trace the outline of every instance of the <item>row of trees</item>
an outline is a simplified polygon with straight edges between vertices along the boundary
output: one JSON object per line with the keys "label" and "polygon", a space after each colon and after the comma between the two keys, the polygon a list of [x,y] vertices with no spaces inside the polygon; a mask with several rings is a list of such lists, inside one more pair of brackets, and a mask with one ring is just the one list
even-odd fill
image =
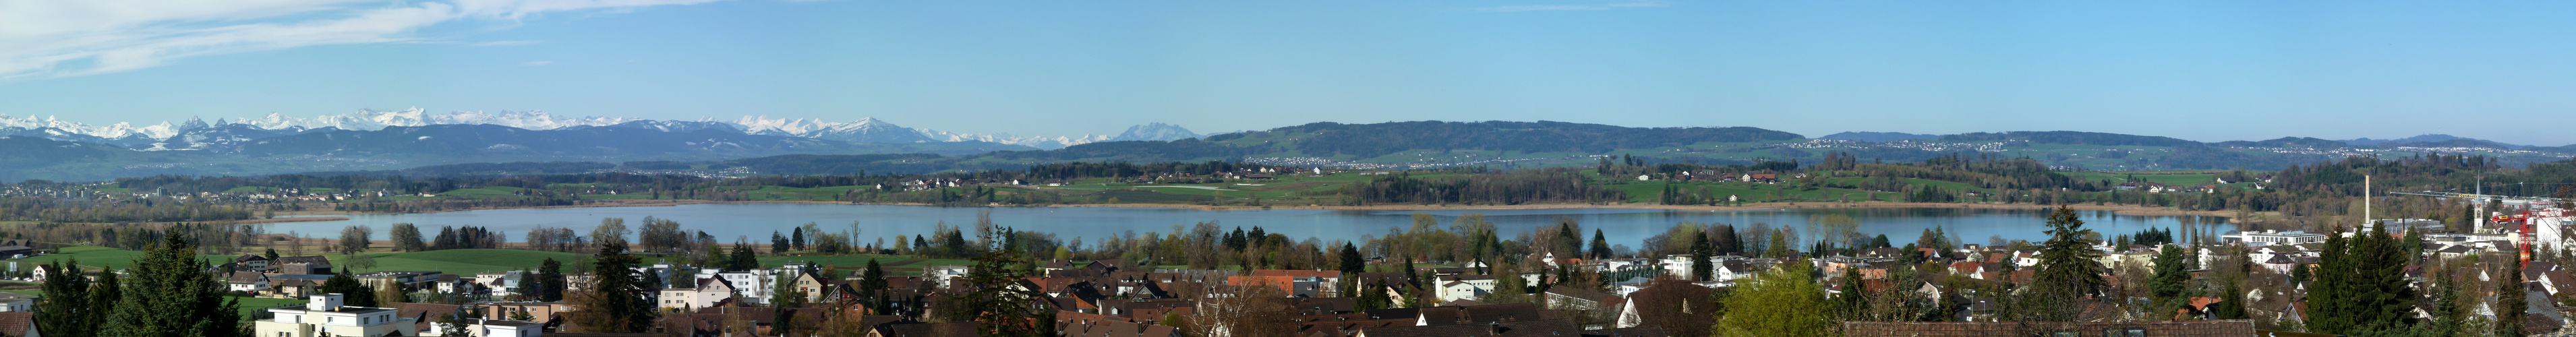
{"label": "row of trees", "polygon": [[[434,238],[424,240],[423,235],[418,226],[408,223],[397,223],[390,226],[389,240],[396,250],[410,252],[455,249],[489,249],[498,248],[507,241],[507,234],[493,231],[480,226],[443,226]],[[352,254],[365,251],[369,246],[373,231],[370,227],[360,226],[349,226],[343,230],[338,249],[344,254]]]}
{"label": "row of trees", "polygon": [[1556,168],[1516,170],[1464,175],[1443,175],[1420,177],[1409,174],[1399,174],[1375,178],[1365,183],[1346,185],[1342,193],[1358,203],[1474,204],[1505,205],[1532,203],[1564,203],[1571,202],[1594,203],[1624,202],[1627,197],[1625,193],[1603,185],[1590,183],[1586,175],[1574,170]]}
{"label": "row of trees", "polygon": [[254,208],[218,203],[199,198],[182,199],[165,196],[136,197],[132,196],[118,196],[101,199],[71,199],[40,197],[12,197],[0,198],[0,220],[14,221],[65,222],[94,223],[203,221],[248,219],[257,215]]}
{"label": "row of trees", "polygon": [[241,324],[237,301],[222,296],[223,285],[210,270],[206,262],[197,260],[195,249],[184,239],[169,237],[147,249],[123,275],[113,270],[101,270],[93,274],[85,271],[74,261],[67,260],[48,267],[65,272],[49,273],[41,286],[46,298],[38,304],[37,327],[48,336],[249,336]]}

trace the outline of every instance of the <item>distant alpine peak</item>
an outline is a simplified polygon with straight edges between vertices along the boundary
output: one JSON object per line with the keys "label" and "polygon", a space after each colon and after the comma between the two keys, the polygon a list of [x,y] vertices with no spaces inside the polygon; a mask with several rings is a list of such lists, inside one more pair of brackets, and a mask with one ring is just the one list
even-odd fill
{"label": "distant alpine peak", "polygon": [[419,126],[431,124],[430,119],[424,109],[415,107],[397,111],[381,111],[370,109],[361,109],[355,112],[335,115],[325,115],[308,118],[289,117],[275,112],[256,118],[247,118],[237,119],[236,123],[250,125],[257,128],[272,130],[295,128],[312,128],[331,127],[350,130],[376,130],[394,126]]}
{"label": "distant alpine peak", "polygon": [[1191,138],[1196,138],[1202,136],[1176,125],[1154,122],[1130,127],[1118,136],[1107,139],[1111,141],[1164,141]]}
{"label": "distant alpine peak", "polygon": [[[52,128],[50,133],[74,138],[91,136],[100,139],[166,139],[200,133],[242,128],[297,132],[328,127],[344,130],[367,131],[398,127],[457,124],[487,124],[534,130],[548,130],[581,127],[604,127],[639,122],[649,125],[626,125],[670,131],[706,130],[711,125],[683,125],[681,120],[657,120],[631,117],[559,116],[540,110],[453,111],[433,114],[418,106],[395,110],[360,109],[346,113],[299,117],[274,112],[252,117],[216,118],[211,122],[195,115],[177,123],[169,122],[140,126],[124,122],[100,126],[67,121],[51,116],[13,116],[0,113],[0,127],[32,130]],[[1160,123],[1137,125],[1116,136],[1093,134],[1074,136],[1023,136],[1004,133],[957,133],[904,126],[869,116],[843,123],[809,118],[773,118],[766,115],[748,115],[729,120],[701,116],[696,123],[718,123],[733,126],[727,128],[748,134],[795,137],[873,143],[986,142],[1050,149],[1111,140],[1171,140],[1203,136],[1176,125]]]}
{"label": "distant alpine peak", "polygon": [[504,110],[497,113],[455,111],[443,115],[433,116],[429,124],[485,124],[507,126],[535,130],[544,130],[580,126],[605,126],[645,120],[640,118],[622,117],[599,117],[587,116],[574,118],[558,117],[540,110],[517,112]]}

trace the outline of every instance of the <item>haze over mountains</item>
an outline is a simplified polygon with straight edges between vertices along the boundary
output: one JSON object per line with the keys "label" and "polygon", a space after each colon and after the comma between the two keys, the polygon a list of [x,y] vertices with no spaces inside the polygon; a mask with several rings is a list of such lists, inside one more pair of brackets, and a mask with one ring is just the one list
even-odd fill
{"label": "haze over mountains", "polygon": [[1890,132],[1847,132],[1817,137],[1750,127],[1644,128],[1561,122],[1398,122],[1367,124],[1315,123],[1264,130],[1203,134],[1162,122],[1134,126],[1115,135],[1045,136],[964,133],[904,127],[870,117],[847,122],[745,116],[731,120],[658,120],[622,117],[566,117],[535,111],[429,113],[410,109],[305,117],[272,114],[250,118],[190,119],[178,123],[89,125],[51,118],[0,116],[0,179],[94,180],[162,174],[215,175],[385,171],[464,163],[590,162],[566,167],[665,172],[671,168],[704,169],[757,166],[757,174],[797,174],[1012,169],[1034,163],[1077,161],[1157,162],[1227,160],[1289,165],[1392,169],[1463,166],[1528,167],[1589,165],[1606,154],[1669,162],[1750,163],[1818,158],[1827,153],[1846,153],[1875,160],[1915,161],[1966,153],[2027,157],[2070,169],[2119,170],[2232,169],[2268,170],[2354,156],[2384,156],[2432,153],[2488,155],[2510,165],[2576,158],[2576,146],[2537,147],[2442,135],[2386,139],[2331,140],[2293,136],[2259,141],[2200,142],[2166,137],[2066,131],[1983,132],[1943,135]]}
{"label": "haze over mountains", "polygon": [[[2303,137],[2287,137],[2263,141],[2233,141],[2210,143],[2237,146],[2266,146],[2271,147],[2294,146],[2327,148],[2342,147],[2400,146],[2419,147],[2485,147],[2503,149],[2522,149],[2536,147],[2531,145],[2520,145],[2440,134],[2427,134],[2403,138],[2389,139],[2362,138],[2345,140],[2331,140]],[[1815,138],[1817,139],[1874,142],[1889,142],[1909,140],[1939,140],[1948,135],[1903,133],[1899,132],[1841,132]]]}
{"label": "haze over mountains", "polygon": [[[246,139],[303,133],[324,129],[371,131],[394,127],[486,124],[533,130],[550,130],[580,127],[603,127],[642,122],[634,127],[648,127],[666,131],[689,131],[718,128],[753,135],[783,136],[865,143],[985,142],[1048,149],[1109,140],[1167,140],[1199,136],[1175,125],[1155,123],[1130,128],[1124,138],[1105,135],[1057,136],[1018,136],[1004,133],[990,134],[962,133],[903,127],[869,117],[844,123],[809,119],[774,119],[763,116],[745,116],[729,121],[671,121],[624,117],[564,117],[540,111],[458,111],[433,115],[420,108],[384,111],[364,109],[352,113],[306,117],[294,117],[276,113],[248,118],[219,118],[211,123],[196,117],[175,124],[168,122],[139,126],[127,121],[106,125],[93,125],[47,117],[0,115],[0,134],[43,137],[58,140],[98,143],[153,150],[204,149]],[[185,147],[149,146],[156,143],[179,144]]]}

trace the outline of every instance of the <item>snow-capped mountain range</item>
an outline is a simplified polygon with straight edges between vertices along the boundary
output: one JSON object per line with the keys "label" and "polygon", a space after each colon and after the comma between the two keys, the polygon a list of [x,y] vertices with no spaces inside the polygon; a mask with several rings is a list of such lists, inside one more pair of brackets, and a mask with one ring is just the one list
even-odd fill
{"label": "snow-capped mountain range", "polygon": [[210,123],[194,117],[179,124],[165,122],[140,127],[127,122],[98,126],[48,117],[0,115],[0,135],[37,136],[59,140],[104,143],[140,149],[166,150],[199,148],[266,136],[287,135],[326,130],[378,130],[390,127],[460,124],[487,124],[534,130],[618,126],[653,128],[676,133],[722,127],[747,134],[797,137],[864,143],[989,142],[1050,149],[1095,142],[1118,140],[1170,140],[1200,136],[1177,126],[1159,123],[1136,126],[1116,138],[1108,135],[1057,136],[1021,136],[1004,133],[986,134],[962,133],[904,127],[869,117],[849,122],[835,122],[811,119],[774,119],[763,116],[746,116],[727,122],[710,118],[697,121],[670,121],[625,117],[561,117],[542,111],[456,111],[433,115],[420,108],[386,111],[363,109],[350,113],[304,118],[275,113],[249,118],[217,119]]}

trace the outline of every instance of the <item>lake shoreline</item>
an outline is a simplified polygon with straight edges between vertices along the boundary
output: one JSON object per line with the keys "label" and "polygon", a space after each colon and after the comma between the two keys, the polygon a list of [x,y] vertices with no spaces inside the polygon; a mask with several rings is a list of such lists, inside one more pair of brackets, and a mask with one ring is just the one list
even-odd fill
{"label": "lake shoreline", "polygon": [[[1076,204],[1033,206],[1038,207],[1102,207],[1125,208],[1185,208],[1205,210],[1311,209],[1334,210],[1499,210],[1600,208],[1609,209],[1650,209],[1696,211],[1727,211],[1750,210],[1911,208],[1999,209],[2004,210],[2043,210],[2056,208],[2060,205],[2016,204],[1992,204],[1873,202],[1869,203],[1752,203],[1739,206],[1648,205],[1642,204],[1553,204],[1453,206],[1429,205],[1320,206],[1225,206],[1146,204]],[[2189,211],[2159,207],[2104,205],[2067,205],[2076,210],[2091,211],[2112,211],[2122,215],[2161,216],[2195,215],[2202,216],[2234,217],[2235,213],[2226,211]]]}
{"label": "lake shoreline", "polygon": [[[1173,208],[1217,211],[1228,210],[1295,209],[1333,210],[1505,210],[1601,208],[1606,209],[1652,209],[1686,211],[1723,211],[1804,209],[1935,208],[2014,210],[2043,210],[2056,208],[2060,205],[1980,203],[1920,203],[1898,202],[1837,203],[1829,202],[1804,203],[1749,203],[1742,206],[1710,206],[1631,204],[1535,204],[1513,205],[1444,205],[1296,206],[1221,206],[1170,204],[1070,204],[992,207],[1073,208]],[[440,213],[486,210],[521,209],[638,207],[667,207],[702,204],[835,204],[858,205],[933,206],[919,203],[874,203],[856,204],[832,201],[716,201],[663,199],[659,200],[605,200],[589,205],[520,207],[483,207],[433,212],[398,213],[334,211],[301,211],[280,213],[298,217],[244,220],[240,223],[300,222],[345,220],[348,218],[323,216]],[[2189,211],[2163,207],[2149,207],[2129,205],[2077,205],[2066,205],[2082,211],[2109,211],[2125,215],[2152,216],[2175,216],[2190,215],[2234,218],[2236,214],[2231,211]]]}

